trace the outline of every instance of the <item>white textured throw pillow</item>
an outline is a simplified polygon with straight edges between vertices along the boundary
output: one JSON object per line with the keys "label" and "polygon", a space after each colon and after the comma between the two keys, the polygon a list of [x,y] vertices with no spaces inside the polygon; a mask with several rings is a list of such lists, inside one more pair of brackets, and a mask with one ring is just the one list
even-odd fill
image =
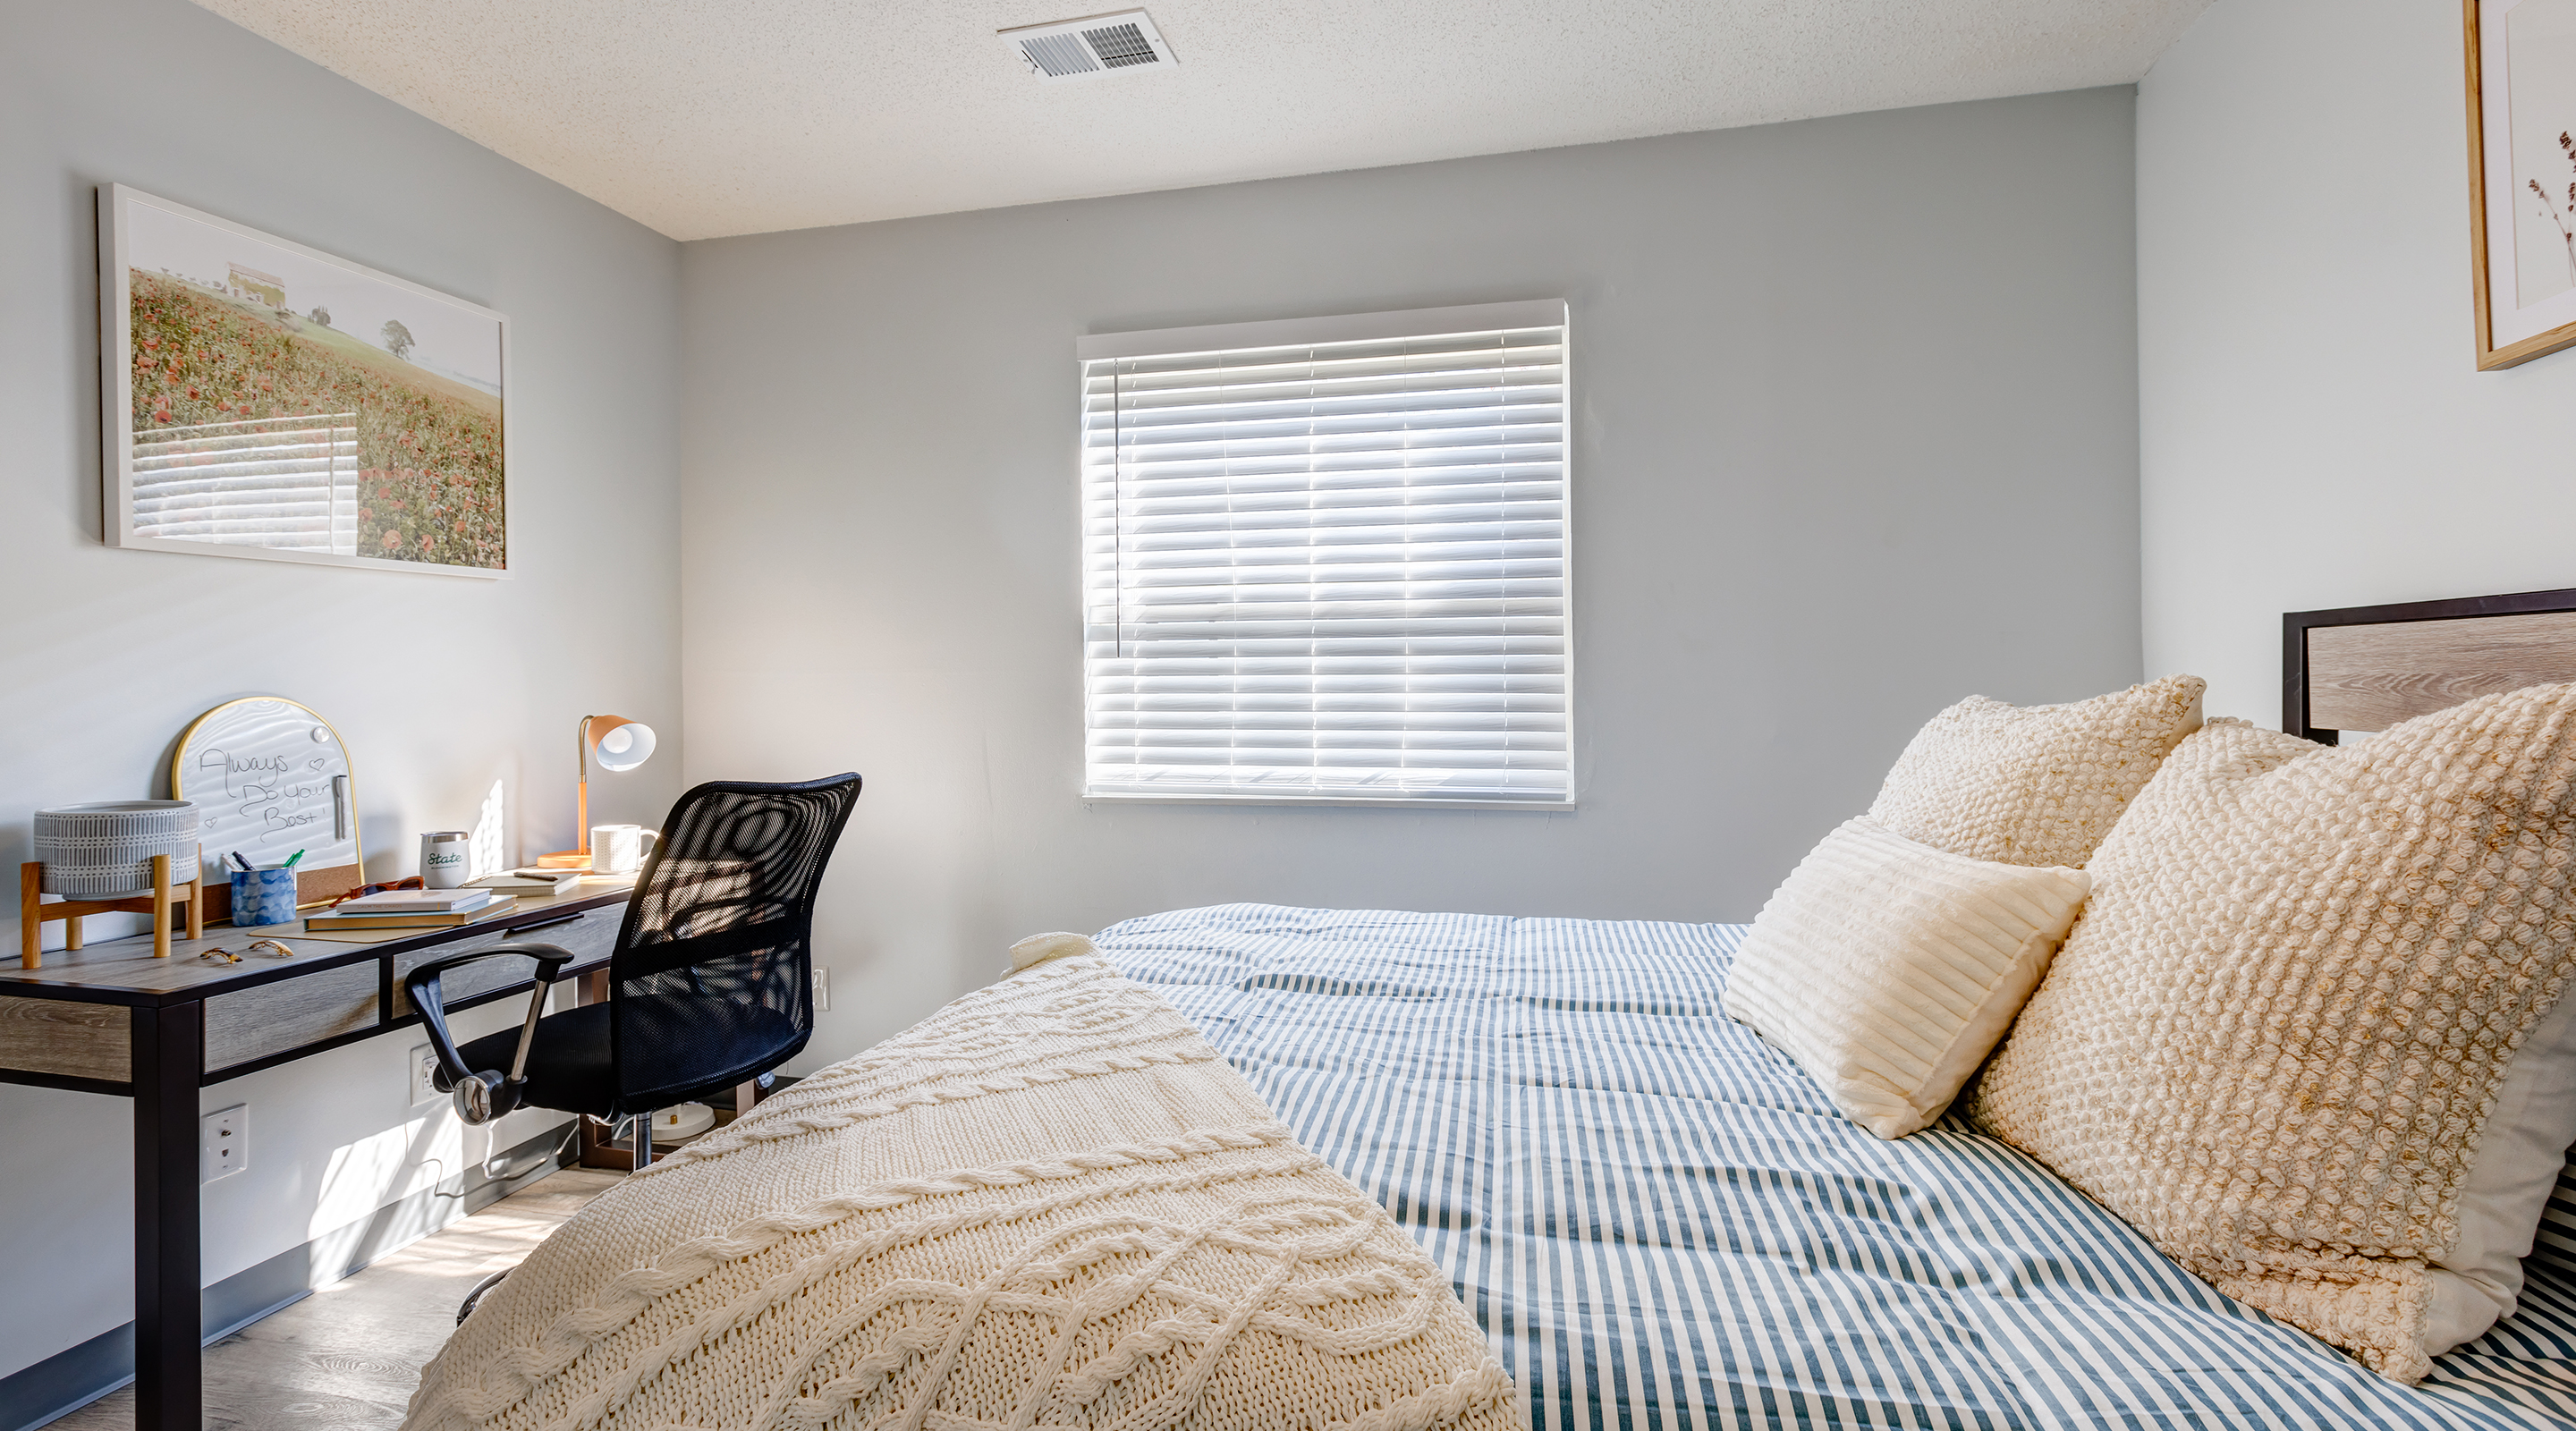
{"label": "white textured throw pillow", "polygon": [[1736,957],[1723,1001],[1728,1014],[1760,1031],[1821,1085],[1841,1111],[1881,1138],[1901,1138],[1935,1122],[2012,1022],[2070,928],[2091,884],[2084,871],[2060,867],[2032,868],[1973,859],[1930,848],[1861,818],[1838,827],[1814,848],[1768,900]]}
{"label": "white textured throw pillow", "polygon": [[1929,720],[1899,756],[1867,816],[1899,834],[1954,854],[2018,865],[2080,867],[2176,744],[2201,724],[2202,679],[2179,674],[2087,700],[2051,706],[2021,707],[1973,695]]}
{"label": "white textured throw pillow", "polygon": [[2096,889],[2053,969],[1979,1083],[1971,1114],[2122,1216],[2218,1289],[2348,1350],[2391,1379],[2415,1382],[2445,1345],[2482,1330],[2518,1290],[2519,1268],[2576,1120],[2561,999],[2576,968],[2576,686],[2558,684],[2482,698],[2398,725],[2354,750],[2327,749],[2238,722],[2216,722],[2180,746],[2088,866]]}

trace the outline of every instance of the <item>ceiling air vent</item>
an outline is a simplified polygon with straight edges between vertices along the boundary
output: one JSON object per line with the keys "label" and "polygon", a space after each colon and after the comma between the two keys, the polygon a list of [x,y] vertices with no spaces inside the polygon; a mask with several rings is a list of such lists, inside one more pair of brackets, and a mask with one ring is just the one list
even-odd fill
{"label": "ceiling air vent", "polygon": [[1170,67],[1177,61],[1145,11],[1138,9],[1078,19],[1009,29],[998,32],[1036,77],[1048,81],[1087,79],[1117,72]]}

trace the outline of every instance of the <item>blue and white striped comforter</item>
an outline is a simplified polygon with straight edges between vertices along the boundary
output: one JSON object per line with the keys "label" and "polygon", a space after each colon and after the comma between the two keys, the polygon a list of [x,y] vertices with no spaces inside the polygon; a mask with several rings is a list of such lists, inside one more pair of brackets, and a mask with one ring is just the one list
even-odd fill
{"label": "blue and white striped comforter", "polygon": [[2221,1296],[2027,1157],[1954,1121],[1890,1144],[1845,1121],[1790,1062],[1722,1014],[1720,996],[1741,927],[1230,905],[1132,919],[1097,936],[1111,962],[1175,1002],[1308,1145],[1379,1198],[1444,1266],[1526,1391],[1536,1427],[2518,1427],[2576,1425],[2576,1186],[2562,1182],[2521,1313],[2410,1389],[2389,1384],[2328,1347]]}

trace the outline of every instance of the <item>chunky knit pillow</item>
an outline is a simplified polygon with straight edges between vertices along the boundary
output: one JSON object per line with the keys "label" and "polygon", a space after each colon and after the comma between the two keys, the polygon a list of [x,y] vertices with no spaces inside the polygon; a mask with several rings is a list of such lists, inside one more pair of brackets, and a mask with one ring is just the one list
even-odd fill
{"label": "chunky knit pillow", "polygon": [[1938,1119],[2029,997],[2080,909],[2090,882],[2083,871],[2060,867],[2030,868],[1969,859],[1906,840],[1864,818],[1847,821],[1817,845],[1768,900],[1733,962],[1723,1002],[1728,1015],[1757,1029],[1820,1084],[1841,1112],[1883,1139],[1903,1138]]}
{"label": "chunky knit pillow", "polygon": [[[2441,1264],[2461,1240],[2464,1191],[2510,1077],[2540,1042],[2576,961],[2576,685],[2490,696],[2397,726],[2353,750],[2328,749],[2233,721],[2215,723],[2179,747],[2090,862],[2093,895],[2052,969],[1972,1096],[1971,1115],[2122,1215],[2184,1265],[2230,1295],[2353,1352],[2381,1374],[2409,1383],[2427,1373],[2431,1314],[2446,1294]],[[2521,1224],[2524,1249],[2542,1210],[2533,1202]]]}
{"label": "chunky knit pillow", "polygon": [[2022,708],[1974,695],[1935,716],[1915,735],[1891,770],[1868,816],[1896,833],[1949,852],[1983,860],[2030,866],[2083,866],[2126,806],[2185,735],[2199,726],[2204,682],[2195,676],[2180,675],[2070,704]]}

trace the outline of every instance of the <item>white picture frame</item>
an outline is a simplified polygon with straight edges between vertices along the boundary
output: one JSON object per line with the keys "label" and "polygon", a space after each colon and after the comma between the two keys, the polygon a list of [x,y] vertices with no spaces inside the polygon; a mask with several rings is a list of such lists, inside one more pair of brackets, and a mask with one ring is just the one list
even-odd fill
{"label": "white picture frame", "polygon": [[492,579],[509,573],[508,427],[509,319],[493,310],[119,183],[98,188],[103,538],[112,547]]}

